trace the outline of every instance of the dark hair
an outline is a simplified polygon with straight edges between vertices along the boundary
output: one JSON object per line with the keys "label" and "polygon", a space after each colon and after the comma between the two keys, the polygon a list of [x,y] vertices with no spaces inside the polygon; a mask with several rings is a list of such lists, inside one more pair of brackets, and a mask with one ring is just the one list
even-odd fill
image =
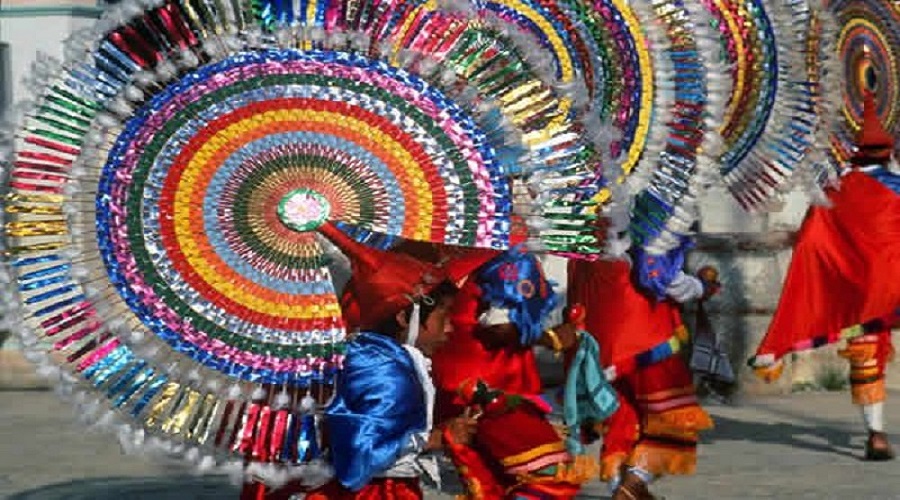
{"label": "dark hair", "polygon": [[[431,300],[420,300],[420,324],[424,324],[430,316],[442,303],[447,298],[453,297],[458,291],[456,287],[449,281],[443,281],[429,292],[426,296]],[[376,331],[386,335],[394,336],[403,329],[397,320],[396,315],[392,315],[379,324]],[[404,311],[409,319],[413,310],[413,305],[409,305]]]}

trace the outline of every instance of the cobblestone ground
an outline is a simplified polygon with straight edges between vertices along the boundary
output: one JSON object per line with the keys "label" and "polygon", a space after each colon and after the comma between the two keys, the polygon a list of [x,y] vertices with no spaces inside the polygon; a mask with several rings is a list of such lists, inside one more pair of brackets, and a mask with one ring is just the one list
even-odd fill
{"label": "cobblestone ground", "polygon": [[[756,400],[733,406],[709,405],[718,427],[705,436],[696,477],[666,478],[656,485],[657,492],[669,499],[746,499],[750,498],[801,499],[900,499],[900,462],[874,464],[860,461],[863,436],[858,416],[846,393],[804,393],[782,398]],[[221,477],[194,477],[138,457],[123,457],[113,436],[88,432],[73,421],[73,411],[48,392],[0,392],[0,498],[19,500],[93,500],[222,499],[236,498],[237,489]],[[606,498],[604,487],[598,482],[587,489],[582,498]],[[451,494],[429,493],[428,499],[449,499]],[[898,401],[899,393],[893,393],[893,401]]]}

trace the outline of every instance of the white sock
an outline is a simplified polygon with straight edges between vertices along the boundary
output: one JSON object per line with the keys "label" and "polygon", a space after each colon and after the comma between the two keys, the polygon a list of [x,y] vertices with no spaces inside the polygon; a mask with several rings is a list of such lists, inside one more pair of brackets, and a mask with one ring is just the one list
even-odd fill
{"label": "white sock", "polygon": [[867,405],[861,405],[862,415],[867,428],[869,431],[880,432],[884,432],[884,421],[883,416],[884,402],[879,402]]}
{"label": "white sock", "polygon": [[655,478],[653,474],[645,470],[638,467],[630,467],[628,471],[636,475],[648,485],[652,483]]}

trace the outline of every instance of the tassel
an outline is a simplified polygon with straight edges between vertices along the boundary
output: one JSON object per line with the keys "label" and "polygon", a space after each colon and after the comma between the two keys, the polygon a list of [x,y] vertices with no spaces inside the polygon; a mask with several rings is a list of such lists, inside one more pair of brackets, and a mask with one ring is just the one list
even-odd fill
{"label": "tassel", "polygon": [[194,413],[200,401],[201,394],[193,389],[187,388],[184,392],[180,400],[175,406],[170,416],[163,424],[161,428],[163,432],[175,435],[181,435],[186,429],[189,420]]}
{"label": "tassel", "polygon": [[256,436],[256,430],[259,423],[264,401],[266,396],[265,390],[262,386],[258,386],[251,395],[251,400],[248,404],[242,418],[241,424],[235,429],[239,434],[235,437],[237,438],[232,444],[232,451],[238,452],[245,455],[251,454],[254,449],[254,440]]}
{"label": "tassel", "polygon": [[279,408],[275,413],[271,428],[271,436],[269,441],[268,460],[275,461],[282,461],[281,457],[284,446],[284,441],[290,421],[290,411],[286,408]]}
{"label": "tassel", "polygon": [[300,417],[300,427],[299,436],[297,444],[297,450],[298,462],[307,462],[311,461],[319,456],[319,451],[316,421],[315,415],[311,414],[305,414]]}
{"label": "tassel", "polygon": [[414,302],[412,312],[409,319],[408,335],[405,344],[412,346],[414,346],[418,338],[421,318],[421,307],[418,302]]}

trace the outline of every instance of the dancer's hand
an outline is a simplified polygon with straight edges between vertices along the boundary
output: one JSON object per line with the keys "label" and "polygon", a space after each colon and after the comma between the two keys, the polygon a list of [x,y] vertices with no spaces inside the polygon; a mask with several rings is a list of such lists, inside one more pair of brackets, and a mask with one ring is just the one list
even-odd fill
{"label": "dancer's hand", "polygon": [[705,301],[718,293],[721,289],[721,284],[718,280],[719,274],[718,270],[714,267],[710,266],[705,266],[697,271],[697,276],[703,284],[704,292],[700,299],[701,301]]}
{"label": "dancer's hand", "polygon": [[578,330],[575,324],[569,323],[562,323],[544,332],[539,342],[539,344],[556,352],[566,352],[578,345]]}

